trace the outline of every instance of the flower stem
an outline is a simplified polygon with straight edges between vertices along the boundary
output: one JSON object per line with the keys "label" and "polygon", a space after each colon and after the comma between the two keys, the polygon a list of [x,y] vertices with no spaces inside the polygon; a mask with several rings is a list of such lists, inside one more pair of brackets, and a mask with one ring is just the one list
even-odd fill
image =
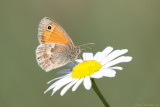
{"label": "flower stem", "polygon": [[105,106],[106,107],[111,107],[109,105],[101,93],[96,84],[93,78],[91,79],[92,83],[92,87],[93,89],[100,99]]}

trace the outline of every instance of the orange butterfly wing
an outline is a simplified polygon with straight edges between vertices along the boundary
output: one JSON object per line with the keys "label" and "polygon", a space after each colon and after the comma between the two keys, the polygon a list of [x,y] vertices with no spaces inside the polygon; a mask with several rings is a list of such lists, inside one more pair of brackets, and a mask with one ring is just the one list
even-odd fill
{"label": "orange butterfly wing", "polygon": [[61,30],[56,27],[55,26],[53,30],[51,30],[45,29],[43,34],[42,37],[42,42],[45,43],[54,43],[67,44],[69,43],[68,39],[66,38],[64,33],[60,31]]}
{"label": "orange butterfly wing", "polygon": [[39,38],[39,42],[42,43],[56,43],[70,45],[74,46],[72,41],[68,35],[62,27],[53,20],[47,17],[46,17],[42,19],[39,25],[38,34]]}

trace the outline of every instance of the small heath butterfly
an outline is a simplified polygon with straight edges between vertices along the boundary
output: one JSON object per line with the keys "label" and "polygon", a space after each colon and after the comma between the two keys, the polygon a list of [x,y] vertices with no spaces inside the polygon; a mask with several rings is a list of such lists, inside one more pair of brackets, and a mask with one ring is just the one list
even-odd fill
{"label": "small heath butterfly", "polygon": [[80,46],[75,46],[74,44],[68,35],[62,27],[52,19],[47,17],[44,17],[40,22],[38,29],[38,37],[40,45],[37,47],[36,52],[36,58],[39,66],[47,72],[53,69],[55,69],[59,67],[63,66],[68,63],[71,62],[75,61],[78,57],[81,51],[80,48]]}

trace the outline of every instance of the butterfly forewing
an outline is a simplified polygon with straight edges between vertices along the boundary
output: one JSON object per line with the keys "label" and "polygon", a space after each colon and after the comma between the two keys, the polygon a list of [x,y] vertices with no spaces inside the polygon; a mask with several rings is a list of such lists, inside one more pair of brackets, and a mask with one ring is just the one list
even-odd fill
{"label": "butterfly forewing", "polygon": [[[52,19],[47,17],[44,17],[40,22],[38,30],[38,34],[39,42],[42,43],[57,43],[64,44],[72,46],[74,46],[73,42],[72,41],[69,37],[68,35],[62,27]],[[52,29],[48,29],[49,25],[51,28]]]}

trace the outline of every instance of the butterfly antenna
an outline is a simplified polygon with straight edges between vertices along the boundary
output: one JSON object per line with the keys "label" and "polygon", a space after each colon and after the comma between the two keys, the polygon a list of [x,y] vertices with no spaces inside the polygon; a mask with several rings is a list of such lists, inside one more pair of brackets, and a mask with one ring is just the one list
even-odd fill
{"label": "butterfly antenna", "polygon": [[78,46],[80,47],[88,45],[95,45],[95,43],[89,43],[80,45]]}
{"label": "butterfly antenna", "polygon": [[91,49],[91,47],[87,46],[83,46],[83,48],[84,48],[87,49],[85,48]]}
{"label": "butterfly antenna", "polygon": [[83,44],[79,46],[81,49],[81,51],[86,51],[86,49],[90,49],[92,48],[86,45],[94,45],[96,43],[86,43],[88,44]]}

